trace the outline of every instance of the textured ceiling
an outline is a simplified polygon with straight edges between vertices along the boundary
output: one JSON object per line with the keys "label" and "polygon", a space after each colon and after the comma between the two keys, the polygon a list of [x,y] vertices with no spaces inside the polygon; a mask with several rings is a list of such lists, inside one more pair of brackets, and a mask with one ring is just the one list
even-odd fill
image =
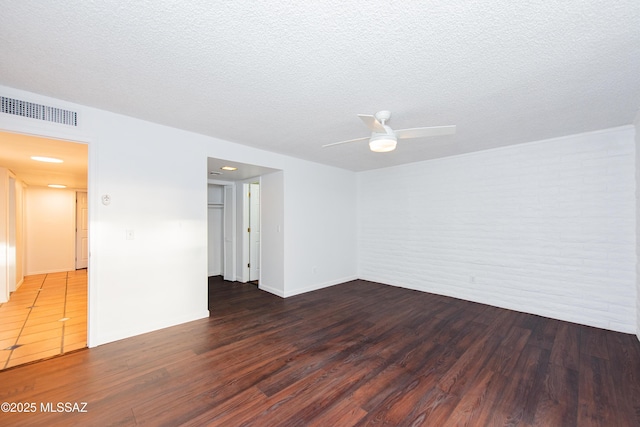
{"label": "textured ceiling", "polygon": [[[55,2],[0,0],[0,84],[352,170],[364,170],[633,123],[640,106],[640,4],[639,0],[497,1],[346,1],[298,2],[275,0],[265,2],[207,1],[90,2],[81,0]],[[369,133],[355,114],[372,114],[381,109],[392,110],[391,127],[396,128],[457,124],[457,135],[400,142],[395,153],[370,153],[365,142],[322,149],[323,144],[365,136]]]}

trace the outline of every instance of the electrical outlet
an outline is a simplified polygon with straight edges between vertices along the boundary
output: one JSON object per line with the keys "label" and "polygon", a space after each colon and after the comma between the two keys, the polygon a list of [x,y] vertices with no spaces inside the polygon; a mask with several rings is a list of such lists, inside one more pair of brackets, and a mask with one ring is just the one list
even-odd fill
{"label": "electrical outlet", "polygon": [[133,230],[126,230],[126,240],[134,240],[135,237],[134,232]]}

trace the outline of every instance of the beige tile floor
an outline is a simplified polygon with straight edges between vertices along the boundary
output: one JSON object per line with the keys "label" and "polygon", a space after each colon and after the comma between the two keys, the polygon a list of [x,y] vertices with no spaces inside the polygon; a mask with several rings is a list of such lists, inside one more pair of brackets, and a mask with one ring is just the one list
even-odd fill
{"label": "beige tile floor", "polygon": [[0,370],[86,347],[87,323],[87,269],[74,271],[27,276],[18,290],[12,293],[9,302],[0,305]]}

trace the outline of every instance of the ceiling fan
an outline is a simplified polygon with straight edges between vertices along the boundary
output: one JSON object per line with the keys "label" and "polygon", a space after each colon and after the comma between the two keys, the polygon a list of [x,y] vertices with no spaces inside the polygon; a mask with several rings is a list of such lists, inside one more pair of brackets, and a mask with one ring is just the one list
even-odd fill
{"label": "ceiling fan", "polygon": [[397,140],[454,134],[456,130],[456,125],[444,126],[424,127],[394,130],[385,123],[391,118],[391,111],[382,110],[373,115],[368,115],[358,114],[358,116],[371,131],[370,137],[359,138],[327,144],[322,146],[323,148],[342,144],[369,140],[369,146],[372,152],[387,152],[392,151],[396,148]]}

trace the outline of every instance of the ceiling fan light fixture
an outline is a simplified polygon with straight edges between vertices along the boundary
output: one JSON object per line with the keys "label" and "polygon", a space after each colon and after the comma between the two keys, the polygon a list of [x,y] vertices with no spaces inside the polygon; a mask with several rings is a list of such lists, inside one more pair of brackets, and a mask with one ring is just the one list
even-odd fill
{"label": "ceiling fan light fixture", "polygon": [[370,150],[374,152],[389,152],[395,150],[397,144],[397,140],[395,136],[391,135],[382,135],[378,137],[371,137],[369,144]]}
{"label": "ceiling fan light fixture", "polygon": [[374,116],[358,114],[358,116],[371,131],[370,137],[358,138],[326,144],[322,146],[324,148],[348,143],[352,143],[364,141],[369,141],[370,150],[374,152],[389,152],[395,150],[398,138],[402,139],[423,138],[444,135],[451,135],[455,133],[456,129],[456,125],[422,127],[394,130],[385,123],[391,118],[391,113],[386,110],[377,112]]}

